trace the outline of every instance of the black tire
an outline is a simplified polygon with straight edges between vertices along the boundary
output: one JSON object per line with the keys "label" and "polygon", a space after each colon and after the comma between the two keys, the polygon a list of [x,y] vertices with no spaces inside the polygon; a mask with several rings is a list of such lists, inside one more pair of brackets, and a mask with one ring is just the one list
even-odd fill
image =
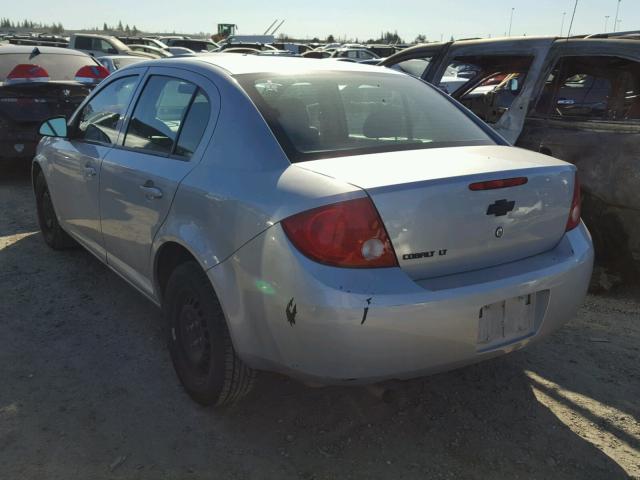
{"label": "black tire", "polygon": [[203,405],[223,406],[235,403],[251,391],[254,381],[256,372],[245,365],[236,354],[232,344],[224,313],[208,278],[196,261],[189,261],[180,265],[172,272],[164,292],[163,310],[168,326],[168,337],[169,349],[175,370],[184,387],[193,400]]}
{"label": "black tire", "polygon": [[39,171],[36,177],[35,184],[35,190],[37,213],[38,221],[40,229],[46,244],[54,250],[61,250],[75,247],[78,244],[63,230],[58,221],[48,187],[42,171]]}

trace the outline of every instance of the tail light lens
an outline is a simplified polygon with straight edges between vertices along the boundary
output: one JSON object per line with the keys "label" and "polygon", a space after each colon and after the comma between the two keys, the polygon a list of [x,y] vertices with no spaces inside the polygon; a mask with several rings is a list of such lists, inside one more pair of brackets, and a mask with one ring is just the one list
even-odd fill
{"label": "tail light lens", "polygon": [[573,196],[569,216],[566,227],[566,231],[569,231],[575,228],[580,224],[581,218],[581,188],[579,178],[576,172],[575,178]]}
{"label": "tail light lens", "polygon": [[355,268],[368,268],[393,267],[398,265],[396,256],[381,218],[369,198],[361,198],[325,206],[297,214],[282,221],[283,228],[289,239],[301,253],[313,260],[331,266]]}
{"label": "tail light lens", "polygon": [[6,77],[6,84],[29,82],[45,82],[49,81],[49,75],[46,70],[38,65],[30,64],[17,64]]}
{"label": "tail light lens", "polygon": [[75,76],[75,80],[79,82],[84,83],[97,84],[109,75],[109,71],[105,67],[101,65],[88,65],[79,69]]}

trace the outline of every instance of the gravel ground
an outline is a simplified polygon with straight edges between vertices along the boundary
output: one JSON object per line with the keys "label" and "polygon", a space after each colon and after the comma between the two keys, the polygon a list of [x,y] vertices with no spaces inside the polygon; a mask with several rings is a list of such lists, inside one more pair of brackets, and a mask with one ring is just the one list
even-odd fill
{"label": "gravel ground", "polygon": [[20,175],[0,181],[0,478],[66,479],[132,479],[291,478],[314,479],[383,478],[578,478],[591,479],[640,478],[640,291],[629,287],[603,296],[590,296],[576,318],[545,342],[506,357],[448,373],[396,384],[390,401],[382,401],[379,389],[362,387],[313,389],[276,375],[262,374],[251,396],[235,407],[220,411],[198,407],[181,389],[168,357],[157,309],[82,249],[63,253],[50,251],[38,235],[29,180]]}

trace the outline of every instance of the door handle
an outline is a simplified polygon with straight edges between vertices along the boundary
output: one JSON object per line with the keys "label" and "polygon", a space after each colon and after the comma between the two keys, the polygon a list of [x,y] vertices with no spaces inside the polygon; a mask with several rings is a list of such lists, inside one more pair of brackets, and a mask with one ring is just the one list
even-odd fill
{"label": "door handle", "polygon": [[86,179],[90,179],[98,174],[95,168],[89,165],[86,165],[84,168],[84,176]]}
{"label": "door handle", "polygon": [[140,185],[140,189],[144,192],[146,198],[150,200],[155,199],[159,199],[163,197],[163,192],[158,188],[153,185],[153,182],[147,182],[143,185]]}

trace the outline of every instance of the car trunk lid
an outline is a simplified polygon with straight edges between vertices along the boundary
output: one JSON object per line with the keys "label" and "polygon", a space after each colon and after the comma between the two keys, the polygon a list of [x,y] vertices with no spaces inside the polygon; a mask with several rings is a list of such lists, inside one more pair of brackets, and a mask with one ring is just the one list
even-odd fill
{"label": "car trunk lid", "polygon": [[50,117],[60,115],[69,117],[90,92],[90,88],[76,82],[50,82],[34,83],[24,82],[26,83],[8,84],[0,86],[0,116],[12,123],[39,123]]}
{"label": "car trunk lid", "polygon": [[[336,158],[299,163],[300,167],[350,183],[365,190],[372,199],[382,218],[396,253],[400,267],[416,280],[474,270],[509,262],[541,253],[554,247],[564,234],[572,198],[575,168],[567,163],[521,149],[497,146],[427,149]],[[512,178],[526,178],[526,183],[505,188],[471,190],[471,184]]]}

